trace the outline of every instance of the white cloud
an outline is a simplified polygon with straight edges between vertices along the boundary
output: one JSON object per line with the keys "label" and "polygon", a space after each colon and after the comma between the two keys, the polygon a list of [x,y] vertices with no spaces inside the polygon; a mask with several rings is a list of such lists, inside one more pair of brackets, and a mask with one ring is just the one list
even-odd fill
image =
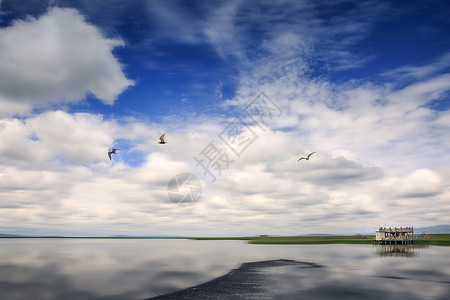
{"label": "white cloud", "polygon": [[[168,133],[169,144],[158,145],[155,137],[160,130],[153,125],[134,120],[122,123],[102,119],[100,115],[84,114],[71,114],[60,111],[42,113],[24,120],[12,119],[3,120],[3,134],[15,135],[18,143],[15,148],[19,154],[22,146],[32,145],[42,155],[30,158],[23,153],[13,160],[6,156],[11,154],[2,149],[2,175],[0,189],[2,209],[11,224],[20,224],[24,227],[59,228],[69,233],[75,230],[86,232],[140,234],[173,234],[202,235],[225,234],[252,235],[260,233],[293,234],[312,232],[350,232],[355,223],[362,224],[361,231],[379,226],[381,217],[402,224],[406,221],[400,211],[407,209],[411,212],[407,221],[422,224],[433,217],[444,220],[445,213],[429,207],[424,211],[419,211],[425,197],[444,207],[450,191],[444,184],[446,173],[429,170],[414,170],[404,178],[389,176],[389,169],[374,168],[358,162],[364,153],[350,151],[352,144],[344,145],[332,155],[308,142],[310,135],[300,136],[296,129],[283,131],[266,128],[258,132],[258,139],[247,148],[241,157],[230,157],[235,160],[213,184],[192,159],[211,141],[221,144],[217,135],[230,120],[205,117],[189,124],[183,129]],[[167,185],[172,176],[182,172],[191,172],[203,178],[203,196],[196,205],[183,208],[171,203],[167,195]],[[144,154],[142,164],[133,167],[126,164],[127,150],[110,162],[107,158],[106,149],[113,141],[134,143]],[[312,150],[318,150],[309,161],[296,162],[299,156]],[[165,124],[165,128],[178,128],[177,122]],[[359,155],[357,160],[347,160],[344,156],[352,156]],[[336,127],[335,132],[348,129]]]}
{"label": "white cloud", "polygon": [[89,24],[73,9],[64,9],[54,8],[38,19],[30,18],[23,21],[15,21],[11,26],[0,29],[0,46],[2,50],[0,54],[0,112],[9,114],[20,113],[27,113],[34,107],[41,107],[49,103],[58,103],[77,102],[85,99],[86,93],[92,93],[106,104],[113,104],[118,95],[134,83],[125,77],[118,62],[111,52],[115,47],[124,45],[122,40],[105,38],[97,28]]}
{"label": "white cloud", "polygon": [[[71,114],[60,111],[41,113],[23,120],[4,119],[3,133],[5,138],[9,135],[12,142],[16,136],[17,144],[10,143],[11,149],[2,148],[2,183],[0,187],[2,211],[10,213],[8,218],[9,222],[27,227],[59,228],[72,232],[73,228],[101,233],[106,225],[112,233],[128,228],[131,234],[156,234],[151,228],[160,228],[158,234],[172,232],[180,234],[172,224],[186,224],[185,234],[213,234],[215,226],[222,226],[225,234],[231,230],[237,234],[251,234],[270,224],[282,231],[291,222],[298,222],[321,207],[322,214],[332,213],[332,208],[325,204],[332,198],[326,184],[305,181],[311,171],[307,165],[297,165],[297,156],[305,147],[301,145],[291,147],[292,134],[268,129],[249,147],[241,158],[236,157],[229,170],[225,170],[215,183],[208,183],[209,178],[203,178],[203,196],[200,202],[191,207],[181,208],[170,202],[167,196],[167,185],[172,176],[182,172],[191,172],[201,177],[202,169],[196,168],[192,159],[212,140],[218,143],[217,134],[228,121],[206,118],[185,128],[184,132],[168,133],[169,144],[163,146],[156,144],[155,137],[158,130],[135,120],[122,124],[102,119],[100,115],[84,114]],[[136,143],[145,154],[141,165],[136,167],[127,166],[120,158],[113,157],[112,163],[107,159],[106,150],[118,136],[123,143],[130,132],[128,141]],[[344,206],[343,212],[363,211],[353,204]],[[352,184],[365,181],[364,174],[355,174]],[[30,148],[41,154],[35,156],[20,152]],[[316,157],[319,161],[332,159],[324,155]],[[361,193],[348,192],[349,200]],[[194,140],[198,143],[186,144],[186,140]],[[14,151],[21,154],[12,160]],[[292,228],[285,232],[297,233]],[[243,222],[250,226],[237,226]],[[283,166],[276,167],[281,159]],[[170,127],[178,125],[165,124]]]}
{"label": "white cloud", "polygon": [[[210,18],[206,18],[203,24],[206,39],[220,56],[225,59],[237,59],[242,73],[252,73],[253,80],[262,81],[269,79],[275,74],[279,75],[294,70],[301,72],[305,71],[305,65],[315,60],[326,61],[326,69],[339,70],[359,67],[372,60],[374,56],[362,57],[348,48],[367,37],[380,14],[388,14],[388,5],[373,1],[362,3],[352,3],[344,13],[339,7],[340,3],[318,3],[305,1],[266,3],[262,5],[257,5],[243,1],[234,1],[214,8]],[[334,17],[324,18],[322,14],[335,13],[335,9],[341,12]],[[292,65],[288,67],[285,61],[289,61]]]}
{"label": "white cloud", "polygon": [[450,53],[446,53],[429,63],[422,66],[417,66],[413,65],[403,66],[386,72],[381,75],[392,78],[401,77],[407,79],[421,79],[426,78],[432,75],[435,75],[441,72],[450,67]]}
{"label": "white cloud", "polygon": [[81,113],[72,115],[62,111],[54,111],[45,113],[23,120],[14,118],[10,119],[4,119],[0,121],[0,136],[4,142],[0,148],[0,162],[7,165],[12,163],[23,166],[27,164],[29,168],[39,168],[46,164],[53,165],[57,162],[64,161],[69,164],[76,163],[91,163],[101,161],[105,156],[106,150],[112,145],[113,139],[108,133],[109,122],[103,123],[102,116]]}
{"label": "white cloud", "polygon": [[201,27],[201,22],[198,15],[189,14],[189,13],[181,8],[176,2],[158,1],[147,1],[146,4],[151,17],[152,26],[154,26],[158,28],[157,32],[159,36],[157,37],[164,39],[171,39],[180,42],[191,44],[199,43],[203,37],[200,29]]}
{"label": "white cloud", "polygon": [[431,101],[440,97],[448,90],[448,74],[437,75],[421,82],[412,83],[401,88],[397,88],[388,83],[375,85],[368,82],[350,82],[337,85],[325,79],[309,79],[304,75],[293,72],[274,78],[260,86],[251,79],[243,80],[235,100],[227,101],[227,105],[242,107],[251,101],[259,92],[263,91],[282,108],[283,114],[271,120],[270,127],[294,133],[291,138],[306,145],[314,145],[313,150],[320,150],[332,154],[338,149],[358,154],[357,161],[364,164],[382,168],[398,174],[404,174],[416,168],[438,168],[443,158],[448,157],[448,124],[445,120],[446,112],[437,111],[426,105]]}
{"label": "white cloud", "polygon": [[386,187],[390,187],[390,191],[391,197],[406,198],[424,198],[436,196],[442,194],[444,191],[445,186],[443,181],[440,175],[435,172],[431,170],[425,169],[417,169],[409,174],[404,178],[391,178],[384,184]]}
{"label": "white cloud", "polygon": [[242,45],[241,35],[236,31],[239,29],[234,26],[236,14],[240,5],[239,1],[229,1],[227,4],[218,6],[203,26],[204,34],[207,40],[212,46],[218,54],[220,56],[224,59],[233,58],[237,58],[242,62],[246,62],[247,60],[244,49],[241,47]]}
{"label": "white cloud", "polygon": [[103,122],[101,116],[81,113],[74,114],[70,114],[60,111],[54,111],[41,114],[26,121],[29,128],[33,130],[34,135],[39,142],[40,146],[45,149],[51,149],[51,152],[65,159],[79,163],[90,163],[103,160],[105,156],[105,149],[107,149],[112,145],[113,141],[112,137],[108,134],[106,126]]}

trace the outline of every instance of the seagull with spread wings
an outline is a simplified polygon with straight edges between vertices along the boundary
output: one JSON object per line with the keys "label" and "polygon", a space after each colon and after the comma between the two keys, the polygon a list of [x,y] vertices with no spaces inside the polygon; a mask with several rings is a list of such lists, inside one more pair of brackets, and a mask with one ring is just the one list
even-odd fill
{"label": "seagull with spread wings", "polygon": [[164,139],[166,133],[165,133],[161,136],[160,136],[159,140],[160,138],[160,140],[159,144],[163,144],[167,143]]}
{"label": "seagull with spread wings", "polygon": [[310,156],[315,153],[317,152],[313,152],[311,153],[306,157],[302,157],[297,160],[299,161],[303,159],[308,160],[309,160]]}
{"label": "seagull with spread wings", "polygon": [[117,152],[116,151],[121,149],[112,148],[114,149],[110,149],[112,150],[108,152],[108,156],[111,161],[111,154],[117,154]]}

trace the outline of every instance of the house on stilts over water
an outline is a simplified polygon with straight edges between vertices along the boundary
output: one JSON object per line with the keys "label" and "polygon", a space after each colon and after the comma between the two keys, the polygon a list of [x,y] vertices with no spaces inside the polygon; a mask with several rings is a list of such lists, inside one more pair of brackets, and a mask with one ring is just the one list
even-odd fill
{"label": "house on stilts over water", "polygon": [[380,244],[398,244],[402,245],[409,244],[414,244],[414,231],[413,227],[401,227],[397,228],[397,227],[392,228],[380,227],[376,232],[376,241]]}

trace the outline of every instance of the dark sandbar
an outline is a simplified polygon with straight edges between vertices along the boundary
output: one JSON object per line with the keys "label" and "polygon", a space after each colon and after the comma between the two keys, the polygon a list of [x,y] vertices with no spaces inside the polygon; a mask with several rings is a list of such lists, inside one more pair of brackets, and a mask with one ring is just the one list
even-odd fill
{"label": "dark sandbar", "polygon": [[287,266],[295,266],[301,268],[316,268],[321,266],[317,264],[292,260],[278,259],[280,260],[274,260],[253,262],[243,263],[239,268],[231,270],[230,272],[222,276],[197,286],[184,289],[174,292],[154,297],[149,299],[266,299],[270,297],[264,287],[268,276],[270,276],[269,268]]}

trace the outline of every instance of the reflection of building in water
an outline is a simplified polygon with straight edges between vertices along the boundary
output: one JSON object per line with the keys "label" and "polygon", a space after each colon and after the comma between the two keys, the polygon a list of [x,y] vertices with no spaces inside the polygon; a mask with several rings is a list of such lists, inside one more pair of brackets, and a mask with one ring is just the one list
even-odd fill
{"label": "reflection of building in water", "polygon": [[413,227],[402,227],[386,228],[380,227],[378,231],[376,231],[376,241],[381,244],[398,244],[403,245],[412,244],[414,241],[414,231]]}
{"label": "reflection of building in water", "polygon": [[384,245],[375,245],[376,249],[376,253],[380,256],[389,257],[411,257],[415,256],[415,250],[418,249],[423,249],[429,246],[426,245],[420,246],[408,244],[406,245],[386,244],[382,244]]}

